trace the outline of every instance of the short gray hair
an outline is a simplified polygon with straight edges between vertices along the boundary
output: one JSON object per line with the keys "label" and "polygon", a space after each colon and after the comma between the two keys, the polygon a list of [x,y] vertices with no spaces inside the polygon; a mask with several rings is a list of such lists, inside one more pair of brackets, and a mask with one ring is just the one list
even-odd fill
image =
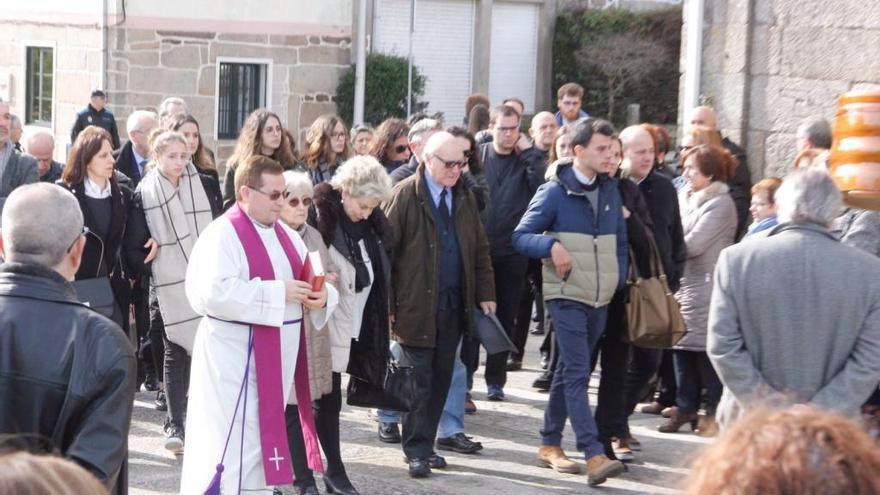
{"label": "short gray hair", "polygon": [[168,97],[161,102],[158,108],[158,118],[162,119],[162,118],[170,116],[170,107],[173,105],[179,105],[183,107],[182,113],[189,113],[188,107],[183,99],[179,97]]}
{"label": "short gray hair", "polygon": [[830,124],[824,118],[818,117],[812,117],[803,121],[799,126],[797,130],[797,135],[799,138],[804,137],[810,140],[815,148],[830,149],[832,145],[832,130]]}
{"label": "short gray hair", "polygon": [[840,212],[842,207],[842,194],[827,171],[821,168],[811,167],[812,168],[797,169],[786,176],[776,193],[775,200],[777,207],[777,215],[780,223],[789,222],[798,224],[813,223],[829,227]]}
{"label": "short gray hair", "polygon": [[305,191],[310,195],[312,195],[314,191],[314,187],[310,177],[307,173],[298,171],[288,170],[283,173],[286,188],[288,192]]}
{"label": "short gray hair", "polygon": [[18,127],[22,127],[22,123],[20,118],[15,114],[10,114],[10,126],[11,128]]}
{"label": "short gray hair", "polygon": [[415,123],[410,129],[408,136],[408,140],[411,142],[420,142],[424,134],[434,131],[438,131],[442,129],[442,123],[438,120],[429,118],[425,118]]}
{"label": "short gray hair", "polygon": [[348,160],[339,167],[330,182],[331,186],[335,189],[357,198],[367,198],[378,199],[381,203],[391,198],[391,180],[385,169],[374,157],[366,155],[364,156],[356,156]]}
{"label": "short gray hair", "polygon": [[141,119],[148,117],[157,118],[155,113],[151,111],[145,110],[136,110],[130,114],[126,122],[126,131],[129,133],[136,130],[142,130],[139,127]]}
{"label": "short gray hair", "polygon": [[83,231],[83,216],[78,203],[73,194],[59,186],[47,183],[37,183],[18,187],[7,197],[2,213],[1,230],[6,260],[12,262],[35,264],[50,268],[57,266],[64,258],[70,247]]}

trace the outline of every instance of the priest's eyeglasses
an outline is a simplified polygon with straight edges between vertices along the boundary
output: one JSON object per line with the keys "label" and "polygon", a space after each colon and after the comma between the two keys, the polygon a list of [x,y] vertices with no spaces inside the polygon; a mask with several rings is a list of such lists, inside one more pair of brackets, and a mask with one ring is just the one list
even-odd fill
{"label": "priest's eyeglasses", "polygon": [[282,191],[273,191],[270,193],[265,192],[259,189],[249,186],[248,188],[261,194],[268,197],[272,201],[276,201],[281,198],[287,199],[289,195],[289,191],[286,190]]}

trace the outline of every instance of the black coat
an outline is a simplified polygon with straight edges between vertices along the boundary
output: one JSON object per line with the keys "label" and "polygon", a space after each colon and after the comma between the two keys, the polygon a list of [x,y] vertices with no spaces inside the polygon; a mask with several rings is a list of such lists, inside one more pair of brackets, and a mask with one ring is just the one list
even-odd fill
{"label": "black coat", "polygon": [[494,151],[492,142],[480,146],[479,150],[484,175],[489,189],[487,221],[485,227],[492,257],[519,256],[512,243],[512,233],[519,223],[538,187],[544,183],[544,176],[546,169],[543,152],[534,146],[522,152],[514,152],[516,156],[512,165],[506,169]]}
{"label": "black coat", "polygon": [[687,257],[677,193],[671,181],[657,172],[652,170],[639,185],[652,219],[654,228],[653,230],[665,271],[669,281],[670,288],[675,292],[679,287]]}
{"label": "black coat", "polygon": [[[347,373],[374,384],[381,384],[385,375],[388,358],[389,340],[389,315],[391,286],[391,266],[389,254],[386,249],[390,226],[381,208],[376,208],[367,219],[371,233],[377,241],[379,256],[370,260],[375,277],[382,276],[381,284],[374,282],[365,308],[358,339],[352,342]],[[341,203],[341,194],[332,188],[329,183],[324,182],[317,185],[314,192],[315,215],[310,218],[310,223],[317,229],[328,248],[332,246],[351,264],[356,265],[345,239],[339,219],[344,213]]]}
{"label": "black coat", "polygon": [[741,239],[745,233],[751,221],[750,211],[751,189],[752,185],[750,171],[748,167],[747,158],[745,150],[725,136],[722,140],[722,146],[730,152],[737,160],[738,164],[733,177],[728,183],[730,190],[730,194],[735,204],[738,218],[736,234],[736,240]]}
{"label": "black coat", "polygon": [[638,270],[641,275],[647,276],[649,272],[651,251],[647,232],[650,228],[653,234],[653,223],[648,206],[638,186],[628,179],[620,178],[618,182],[618,189],[621,195],[623,206],[630,212],[630,216],[626,219],[628,243],[634,254]]}
{"label": "black coat", "polygon": [[109,488],[117,485],[116,493],[127,493],[127,478],[124,466],[127,453],[127,442],[136,388],[136,363],[133,349],[124,333],[110,320],[78,302],[70,285],[55,271],[38,265],[6,263],[0,266],[0,405],[0,434],[37,434],[49,442],[50,448],[73,460],[91,472]]}
{"label": "black coat", "polygon": [[129,141],[114,153],[115,163],[115,169],[125,175],[131,182],[131,189],[134,190],[142,178],[133,153],[132,147],[133,145],[131,141]]}
{"label": "black coat", "polygon": [[[76,281],[109,275],[115,300],[122,315],[127,315],[131,296],[131,288],[128,279],[144,271],[143,261],[148,251],[144,249],[141,240],[150,237],[132,220],[133,196],[131,190],[124,184],[111,181],[111,222],[108,235],[103,236],[88,206],[83,183],[75,184],[58,183],[63,187],[71,191],[77,199],[84,218],[84,225],[92,232],[87,236],[81,264],[76,274]],[[128,329],[128,318],[123,318],[122,323],[123,329]]]}

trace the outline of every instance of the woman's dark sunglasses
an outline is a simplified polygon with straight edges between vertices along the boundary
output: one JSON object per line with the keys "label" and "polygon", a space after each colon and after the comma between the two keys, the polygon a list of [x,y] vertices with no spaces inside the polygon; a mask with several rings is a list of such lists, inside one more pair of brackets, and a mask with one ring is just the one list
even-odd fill
{"label": "woman's dark sunglasses", "polygon": [[408,145],[399,145],[394,148],[395,153],[400,154],[401,154],[408,150]]}

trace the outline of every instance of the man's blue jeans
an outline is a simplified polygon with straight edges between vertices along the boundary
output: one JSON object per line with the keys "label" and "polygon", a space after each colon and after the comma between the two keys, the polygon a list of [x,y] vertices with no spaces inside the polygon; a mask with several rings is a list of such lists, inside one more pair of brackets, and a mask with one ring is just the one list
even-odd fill
{"label": "man's blue jeans", "polygon": [[589,406],[587,394],[592,352],[603,332],[607,313],[606,308],[594,308],[581,303],[561,299],[549,300],[547,306],[554,324],[560,356],[551,387],[544,417],[544,426],[541,431],[542,445],[560,446],[565,422],[569,417],[576,436],[576,449],[585,453],[587,459],[605,452],[598,438],[597,426]]}
{"label": "man's blue jeans", "polygon": [[[438,428],[438,438],[447,438],[464,431],[464,410],[467,387],[467,369],[460,357],[461,344],[458,346],[452,379]],[[377,415],[379,422],[398,423],[400,419],[400,413],[396,411],[378,410]]]}

